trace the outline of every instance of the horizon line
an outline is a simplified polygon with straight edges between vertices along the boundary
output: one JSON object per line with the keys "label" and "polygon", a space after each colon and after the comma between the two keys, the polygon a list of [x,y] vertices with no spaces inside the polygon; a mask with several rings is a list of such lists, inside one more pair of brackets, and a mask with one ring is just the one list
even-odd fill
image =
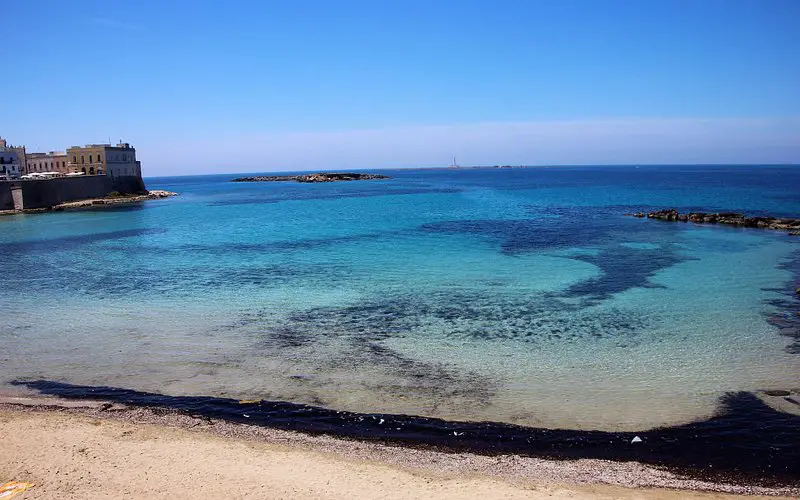
{"label": "horizon line", "polygon": [[167,175],[145,175],[142,179],[150,179],[174,177],[230,176],[257,174],[309,173],[320,172],[355,172],[379,170],[383,171],[400,170],[406,171],[423,170],[428,171],[432,170],[451,171],[484,169],[495,170],[554,168],[591,167],[627,167],[631,168],[646,167],[775,167],[800,167],[800,163],[788,162],[774,163],[732,163],[728,162],[712,163],[643,163],[618,163],[614,164],[594,163],[523,165],[480,165],[452,167],[448,166],[436,166],[384,167],[337,169],[324,168],[304,170],[260,170],[233,172],[205,173],[191,173]]}

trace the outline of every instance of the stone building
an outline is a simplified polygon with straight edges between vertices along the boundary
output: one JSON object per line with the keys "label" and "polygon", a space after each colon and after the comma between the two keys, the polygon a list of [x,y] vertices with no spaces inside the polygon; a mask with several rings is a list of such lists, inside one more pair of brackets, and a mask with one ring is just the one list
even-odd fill
{"label": "stone building", "polygon": [[0,180],[9,180],[18,179],[20,176],[20,160],[15,148],[8,145],[5,139],[0,138]]}
{"label": "stone building", "polygon": [[16,153],[19,160],[20,170],[20,174],[25,174],[27,154],[25,146],[12,146],[8,149]]}
{"label": "stone building", "polygon": [[75,146],[67,149],[67,167],[70,172],[79,172],[89,175],[107,175],[113,178],[127,176],[141,177],[141,164],[136,159],[136,151],[127,143],[120,143],[115,146],[108,144],[92,144],[81,147]]}
{"label": "stone building", "polygon": [[56,172],[64,174],[71,172],[67,165],[67,155],[63,152],[51,152],[47,153],[27,153],[23,173],[28,174],[33,173],[52,172]]}
{"label": "stone building", "polygon": [[24,174],[26,154],[25,146],[14,146],[7,143],[6,139],[0,138],[0,150],[6,152],[10,152],[15,153],[19,164],[20,174]]}

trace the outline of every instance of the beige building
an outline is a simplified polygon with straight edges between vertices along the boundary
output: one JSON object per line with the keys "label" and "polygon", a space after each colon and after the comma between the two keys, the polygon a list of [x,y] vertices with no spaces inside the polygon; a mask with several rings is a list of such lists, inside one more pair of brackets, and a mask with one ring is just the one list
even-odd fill
{"label": "beige building", "polygon": [[50,172],[57,172],[63,174],[71,172],[67,165],[67,155],[63,152],[51,152],[47,153],[27,153],[25,157],[25,163],[24,174]]}
{"label": "beige building", "polygon": [[79,172],[89,175],[107,175],[112,177],[133,176],[141,177],[141,167],[140,162],[136,160],[136,151],[127,143],[120,143],[115,146],[108,144],[93,144],[82,147],[76,146],[68,148],[66,155],[67,169],[71,172]]}

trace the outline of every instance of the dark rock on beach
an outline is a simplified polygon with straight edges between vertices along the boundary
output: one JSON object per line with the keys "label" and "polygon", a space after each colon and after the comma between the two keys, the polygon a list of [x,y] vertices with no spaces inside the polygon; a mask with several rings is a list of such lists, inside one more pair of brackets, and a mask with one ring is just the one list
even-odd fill
{"label": "dark rock on beach", "polygon": [[294,181],[304,183],[320,183],[344,181],[366,180],[391,179],[387,176],[378,174],[360,173],[316,173],[314,174],[295,175],[283,176],[264,176],[244,177],[233,179],[232,182],[273,182]]}
{"label": "dark rock on beach", "polygon": [[634,213],[633,217],[682,222],[691,222],[699,224],[721,224],[751,228],[759,228],[786,231],[791,235],[800,235],[800,219],[786,218],[780,218],[765,216],[746,217],[743,213],[729,212],[712,213],[698,212],[681,213],[674,209],[665,209],[646,213],[642,212]]}
{"label": "dark rock on beach", "polygon": [[765,394],[769,396],[777,397],[781,397],[790,396],[792,392],[785,390],[765,390],[764,393]]}

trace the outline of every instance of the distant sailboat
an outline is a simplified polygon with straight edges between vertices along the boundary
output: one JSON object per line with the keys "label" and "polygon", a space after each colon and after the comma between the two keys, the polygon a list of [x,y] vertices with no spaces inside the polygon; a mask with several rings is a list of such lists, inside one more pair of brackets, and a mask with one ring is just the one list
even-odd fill
{"label": "distant sailboat", "polygon": [[449,168],[459,168],[459,167],[456,161],[456,157],[454,155],[453,157],[453,161]]}

